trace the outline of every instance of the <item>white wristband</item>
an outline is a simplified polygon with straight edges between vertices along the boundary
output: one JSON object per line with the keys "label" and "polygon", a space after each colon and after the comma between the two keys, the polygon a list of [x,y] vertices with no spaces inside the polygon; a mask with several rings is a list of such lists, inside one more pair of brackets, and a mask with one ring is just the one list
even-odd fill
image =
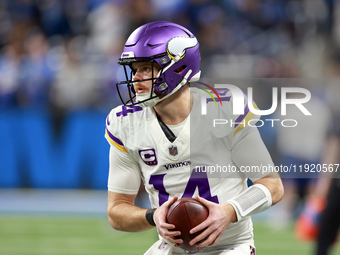
{"label": "white wristband", "polygon": [[266,210],[271,207],[272,203],[272,197],[270,192],[267,187],[261,184],[254,184],[249,188],[236,197],[226,202],[233,206],[235,210],[237,217],[237,221],[239,221],[246,217],[259,213]]}

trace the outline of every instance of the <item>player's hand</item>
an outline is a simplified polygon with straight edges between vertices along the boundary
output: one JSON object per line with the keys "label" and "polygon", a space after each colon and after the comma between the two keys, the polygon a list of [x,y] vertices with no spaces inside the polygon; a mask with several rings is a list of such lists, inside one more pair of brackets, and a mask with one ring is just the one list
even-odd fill
{"label": "player's hand", "polygon": [[166,220],[166,216],[170,206],[176,201],[178,200],[178,195],[164,203],[158,208],[156,210],[154,214],[154,222],[156,223],[156,227],[159,234],[171,244],[174,244],[177,248],[179,245],[184,240],[175,238],[175,237],[180,235],[182,233],[179,231],[174,231],[175,227],[175,225],[167,223]]}
{"label": "player's hand", "polygon": [[222,205],[211,202],[196,195],[196,199],[207,207],[209,211],[209,215],[207,219],[189,231],[192,234],[199,231],[204,230],[203,232],[190,241],[189,245],[194,245],[200,247],[212,246],[218,243],[222,235],[228,226],[232,222],[237,222],[237,217],[234,208],[230,204],[226,204]]}

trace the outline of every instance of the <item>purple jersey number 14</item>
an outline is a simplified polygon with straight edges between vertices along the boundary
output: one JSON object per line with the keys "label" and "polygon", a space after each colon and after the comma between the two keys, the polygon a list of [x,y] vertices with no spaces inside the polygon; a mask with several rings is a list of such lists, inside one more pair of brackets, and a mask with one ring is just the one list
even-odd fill
{"label": "purple jersey number 14", "polygon": [[[183,197],[192,197],[194,194],[197,187],[198,191],[198,195],[208,200],[213,202],[218,203],[218,197],[216,196],[211,196],[211,193],[208,178],[206,173],[204,172],[198,172],[192,171],[192,173],[183,194]],[[164,178],[166,174],[161,174],[159,175],[154,175],[150,176],[149,184],[153,185],[154,188],[159,192],[158,196],[159,200],[159,206],[160,206],[169,199],[169,195],[166,190],[164,186]]]}

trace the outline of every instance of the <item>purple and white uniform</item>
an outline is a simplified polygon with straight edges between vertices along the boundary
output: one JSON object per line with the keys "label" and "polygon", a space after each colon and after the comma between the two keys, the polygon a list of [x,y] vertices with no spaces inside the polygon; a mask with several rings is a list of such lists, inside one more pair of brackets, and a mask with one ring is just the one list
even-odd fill
{"label": "purple and white uniform", "polygon": [[[263,142],[257,129],[247,125],[248,121],[258,118],[251,113],[245,104],[245,115],[236,116],[232,114],[232,96],[229,91],[221,95],[229,100],[224,100],[220,111],[203,116],[198,112],[201,108],[202,95],[209,97],[204,91],[197,89],[190,89],[193,102],[192,110],[187,119],[180,124],[170,128],[178,136],[172,144],[167,138],[161,128],[154,111],[151,107],[144,108],[137,106],[120,106],[112,110],[106,119],[106,138],[111,145],[110,152],[110,166],[108,184],[108,190],[113,192],[127,194],[137,194],[142,180],[151,202],[153,208],[159,207],[164,202],[176,195],[188,197],[193,197],[197,194],[206,199],[218,203],[223,204],[247,189],[247,179],[250,178],[253,182],[267,175],[261,172],[248,172],[240,171],[241,167],[250,166],[273,165],[272,160]],[[242,244],[248,244],[254,246],[253,235],[253,226],[250,216],[238,222],[230,224],[218,244],[214,247]],[[234,125],[220,125],[217,129],[211,128],[205,128],[205,135],[198,137],[195,132],[202,126],[211,126],[212,119],[216,118],[228,120]],[[229,166],[229,169],[238,169],[229,176],[226,172],[219,178],[207,171],[208,166]],[[208,114],[215,107],[220,107],[213,104],[208,104]],[[193,162],[200,165],[204,171],[198,171]],[[190,140],[195,138],[200,142],[194,143]],[[175,248],[174,253],[181,249]],[[194,154],[201,151],[200,155]],[[197,116],[193,121],[193,116]]]}

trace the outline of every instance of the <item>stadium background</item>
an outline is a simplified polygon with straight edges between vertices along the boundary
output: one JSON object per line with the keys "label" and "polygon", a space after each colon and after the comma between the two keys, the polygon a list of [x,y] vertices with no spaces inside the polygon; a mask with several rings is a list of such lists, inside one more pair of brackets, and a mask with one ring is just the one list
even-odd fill
{"label": "stadium background", "polygon": [[[138,26],[151,21],[160,20],[174,21],[188,28],[198,37],[201,52],[203,77],[226,80],[258,79],[303,79],[308,81],[306,88],[315,90],[324,107],[328,109],[332,117],[337,116],[340,108],[338,104],[340,67],[340,3],[336,1],[308,0],[294,1],[222,0],[218,1],[198,0],[179,1],[141,0],[46,0],[1,0],[0,5],[0,219],[0,254],[142,254],[156,239],[156,232],[127,234],[111,230],[106,220],[106,184],[108,172],[108,145],[104,138],[105,118],[110,109],[121,103],[116,93],[115,83],[123,77],[117,61],[127,36]],[[294,235],[294,222],[298,209],[291,212],[282,206],[255,217],[255,237],[259,254],[312,254],[314,243],[298,241]],[[276,163],[281,159],[278,130],[272,129],[261,130],[263,137]],[[257,102],[266,102],[271,88],[269,84],[264,93],[257,94]],[[145,195],[142,190],[137,202],[141,205],[146,205]],[[339,248],[333,254],[340,254]]]}

